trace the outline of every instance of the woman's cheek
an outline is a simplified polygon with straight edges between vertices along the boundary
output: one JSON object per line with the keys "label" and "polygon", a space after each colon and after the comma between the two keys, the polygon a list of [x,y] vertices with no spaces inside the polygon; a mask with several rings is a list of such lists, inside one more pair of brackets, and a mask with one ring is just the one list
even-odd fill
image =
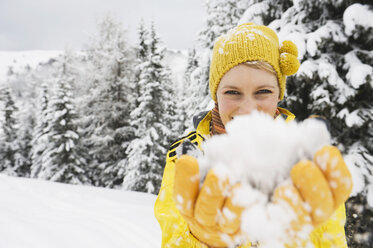
{"label": "woman's cheek", "polygon": [[234,113],[234,112],[237,107],[237,102],[232,100],[225,99],[220,102],[219,103],[219,113],[222,121],[225,126],[229,120],[230,121],[231,118]]}
{"label": "woman's cheek", "polygon": [[228,99],[224,99],[220,105],[219,107],[219,111],[223,112],[225,114],[230,114],[235,108],[238,104],[237,105],[237,101],[232,100]]}
{"label": "woman's cheek", "polygon": [[267,99],[267,101],[263,101],[258,104],[260,112],[261,111],[263,111],[271,115],[274,115],[276,111],[277,107],[277,103],[278,103],[276,99]]}

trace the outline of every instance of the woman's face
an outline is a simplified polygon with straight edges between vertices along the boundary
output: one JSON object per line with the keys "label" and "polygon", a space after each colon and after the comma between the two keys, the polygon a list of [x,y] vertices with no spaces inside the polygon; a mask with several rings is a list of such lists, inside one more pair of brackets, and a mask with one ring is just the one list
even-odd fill
{"label": "woman's face", "polygon": [[264,70],[256,69],[243,64],[241,64],[232,68],[225,74],[221,80],[217,90],[217,100],[221,119],[224,125],[225,125],[236,116],[249,114],[254,110],[262,111],[272,116],[275,116],[276,111],[279,100],[279,88],[276,76],[273,74]]}

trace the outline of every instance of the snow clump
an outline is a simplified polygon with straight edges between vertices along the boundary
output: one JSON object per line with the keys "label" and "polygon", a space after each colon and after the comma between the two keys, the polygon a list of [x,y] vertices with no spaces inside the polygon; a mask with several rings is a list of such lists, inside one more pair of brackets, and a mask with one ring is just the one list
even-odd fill
{"label": "snow clump", "polygon": [[[290,182],[290,171],[293,165],[303,159],[312,160],[314,153],[325,145],[330,144],[330,135],[324,122],[314,118],[308,119],[300,123],[293,121],[288,123],[281,117],[274,119],[270,116],[261,112],[255,112],[249,115],[236,117],[226,125],[227,134],[217,135],[206,141],[203,145],[204,155],[199,158],[200,169],[203,175],[212,167],[216,173],[223,178],[228,177],[231,185],[238,183],[242,185],[241,192],[234,194],[233,203],[245,208],[241,218],[241,229],[251,242],[258,242],[265,247],[281,247],[281,243],[286,237],[286,231],[290,226],[290,222],[295,218],[295,214],[289,207],[271,202],[271,198],[275,188],[281,184]],[[308,228],[306,233],[300,235],[308,235],[312,229]]]}
{"label": "snow clump", "polygon": [[259,112],[255,112],[249,115],[238,116],[228,123],[226,127],[227,134],[217,135],[208,140],[203,144],[204,156],[199,159],[201,172],[205,172],[213,167],[218,171],[220,167],[229,169],[228,175],[231,183],[233,184],[238,182],[248,184],[267,194],[272,193],[275,187],[286,180],[289,176],[291,167],[296,164],[299,160],[306,159],[312,160],[314,153],[324,146],[330,144],[330,135],[324,122],[314,118],[308,119],[300,123],[294,121],[287,122],[281,118],[274,119],[265,113]]}

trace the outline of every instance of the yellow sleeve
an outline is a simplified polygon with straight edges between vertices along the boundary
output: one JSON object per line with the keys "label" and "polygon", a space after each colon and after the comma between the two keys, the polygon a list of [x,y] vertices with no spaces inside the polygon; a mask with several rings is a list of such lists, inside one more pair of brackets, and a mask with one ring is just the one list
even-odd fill
{"label": "yellow sleeve", "polygon": [[174,172],[175,160],[168,159],[166,163],[161,186],[158,196],[156,200],[154,210],[155,216],[159,223],[161,228],[162,234],[162,248],[171,248],[176,247],[181,248],[185,247],[196,248],[207,248],[207,246],[200,242],[190,233],[188,225],[179,213],[172,198],[174,179]]}
{"label": "yellow sleeve", "polygon": [[319,227],[318,227],[310,234],[310,238],[315,248],[330,248],[334,247],[343,248],[347,248],[347,244],[346,240],[344,227],[346,220],[345,207],[343,203],[330,218],[328,221]]}

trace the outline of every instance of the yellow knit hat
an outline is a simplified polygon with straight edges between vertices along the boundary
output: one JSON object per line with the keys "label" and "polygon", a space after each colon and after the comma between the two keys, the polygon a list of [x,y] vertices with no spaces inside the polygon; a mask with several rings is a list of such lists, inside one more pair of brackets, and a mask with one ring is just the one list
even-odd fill
{"label": "yellow knit hat", "polygon": [[270,64],[276,70],[280,91],[280,99],[282,100],[285,92],[286,76],[296,73],[300,65],[297,58],[298,52],[296,45],[290,41],[284,41],[280,48],[278,38],[275,32],[271,29],[265,26],[259,25],[252,23],[248,23],[237,26],[226,34],[219,37],[214,45],[210,69],[209,85],[212,98],[216,103],[216,92],[221,79],[231,68],[239,64],[249,61],[264,61]]}

